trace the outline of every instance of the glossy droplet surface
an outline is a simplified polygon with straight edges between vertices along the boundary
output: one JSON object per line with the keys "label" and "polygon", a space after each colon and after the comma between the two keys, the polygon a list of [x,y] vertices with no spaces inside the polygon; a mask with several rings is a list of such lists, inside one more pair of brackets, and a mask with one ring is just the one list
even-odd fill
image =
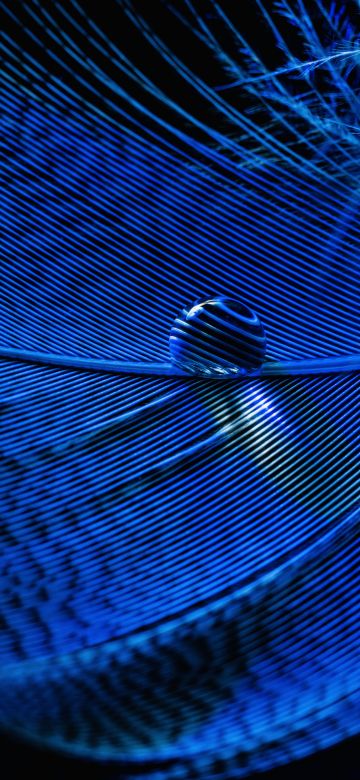
{"label": "glossy droplet surface", "polygon": [[240,301],[222,295],[197,302],[183,309],[174,322],[170,332],[170,351],[173,363],[184,371],[204,376],[219,376],[254,375],[260,371],[265,356],[266,338],[263,326],[257,314]]}

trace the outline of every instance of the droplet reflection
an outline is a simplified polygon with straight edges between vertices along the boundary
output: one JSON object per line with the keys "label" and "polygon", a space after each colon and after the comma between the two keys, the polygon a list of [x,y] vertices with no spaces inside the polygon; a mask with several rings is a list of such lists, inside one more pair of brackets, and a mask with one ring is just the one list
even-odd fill
{"label": "droplet reflection", "polygon": [[264,359],[266,346],[266,335],[259,317],[243,303],[224,296],[217,296],[184,308],[181,313],[175,320],[170,333],[170,350],[173,363],[186,372],[211,377],[253,376],[259,374]]}

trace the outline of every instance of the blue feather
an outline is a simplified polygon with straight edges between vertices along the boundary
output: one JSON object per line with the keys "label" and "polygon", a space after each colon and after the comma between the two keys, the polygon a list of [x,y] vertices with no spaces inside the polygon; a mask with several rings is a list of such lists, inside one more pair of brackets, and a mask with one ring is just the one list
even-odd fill
{"label": "blue feather", "polygon": [[[115,26],[111,31],[79,1],[44,3],[31,0],[18,6],[0,2],[6,24],[0,38],[4,84],[0,121],[3,152],[1,202],[3,239],[0,265],[1,555],[0,725],[4,730],[69,753],[116,760],[125,777],[136,770],[140,777],[240,777],[302,757],[359,732],[358,583],[359,481],[359,288],[358,35],[353,4],[316,2],[316,15],[303,0],[253,5],[265,36],[265,44],[242,28],[238,14],[214,2],[203,16],[191,0],[157,5],[168,22],[176,20],[180,47],[150,7],[141,13],[136,2],[113,3]],[[170,367],[168,336],[177,312],[210,293],[240,299],[258,314],[266,329],[268,349],[263,375],[243,382],[184,377]],[[180,91],[128,46],[132,34],[174,80]],[[207,53],[210,78],[191,56],[194,44]],[[266,41],[273,47],[271,66]]]}

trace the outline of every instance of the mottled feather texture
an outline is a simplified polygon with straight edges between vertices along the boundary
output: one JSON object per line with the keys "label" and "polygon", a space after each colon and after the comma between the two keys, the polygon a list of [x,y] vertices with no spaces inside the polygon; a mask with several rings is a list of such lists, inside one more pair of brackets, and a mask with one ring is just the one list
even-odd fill
{"label": "mottled feather texture", "polygon": [[[359,76],[357,3],[298,0],[229,2],[110,2],[111,24],[98,3],[29,1],[19,4],[2,3],[1,191],[2,257],[0,266],[1,554],[0,724],[4,730],[69,753],[116,759],[124,777],[136,771],[140,778],[238,777],[306,755],[357,733],[359,728],[359,376],[340,370],[336,374],[226,381],[107,373],[100,361],[168,362],[168,334],[178,311],[210,293],[239,299],[257,312],[266,329],[268,360],[318,359],[359,354]],[[64,357],[64,367],[32,363],[33,351]],[[75,357],[98,360],[92,371],[69,366]]]}

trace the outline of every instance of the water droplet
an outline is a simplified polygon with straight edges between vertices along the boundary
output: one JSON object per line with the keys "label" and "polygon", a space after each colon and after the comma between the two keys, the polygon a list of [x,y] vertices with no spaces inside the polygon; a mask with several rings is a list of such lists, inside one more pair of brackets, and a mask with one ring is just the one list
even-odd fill
{"label": "water droplet", "polygon": [[253,375],[259,373],[264,359],[266,346],[266,335],[259,317],[242,302],[223,296],[218,296],[202,301],[198,301],[190,306],[184,308],[173,324],[170,334],[170,351],[173,363],[186,372],[204,376],[231,377]]}

